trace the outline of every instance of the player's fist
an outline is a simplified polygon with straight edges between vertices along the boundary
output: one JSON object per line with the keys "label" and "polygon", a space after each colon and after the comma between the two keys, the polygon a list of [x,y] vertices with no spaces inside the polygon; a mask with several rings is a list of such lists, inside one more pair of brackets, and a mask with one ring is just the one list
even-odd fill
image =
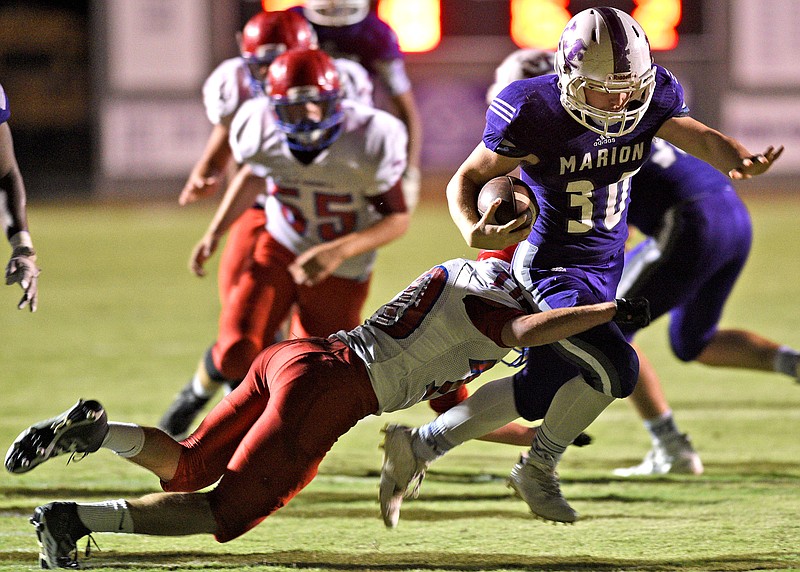
{"label": "player's fist", "polygon": [[616,299],[617,309],[614,321],[621,324],[629,325],[633,325],[641,328],[647,326],[651,320],[649,304],[648,300],[643,297],[628,298],[621,298]]}

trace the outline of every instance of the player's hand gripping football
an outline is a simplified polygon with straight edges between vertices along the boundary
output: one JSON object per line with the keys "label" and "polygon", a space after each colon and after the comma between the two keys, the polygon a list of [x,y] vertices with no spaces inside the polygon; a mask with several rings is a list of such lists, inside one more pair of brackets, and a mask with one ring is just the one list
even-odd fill
{"label": "player's hand gripping football", "polygon": [[730,178],[735,180],[748,179],[754,176],[759,175],[767,171],[773,163],[779,158],[785,148],[781,146],[776,149],[771,145],[764,153],[742,159],[740,166],[730,170],[728,174]]}
{"label": "player's hand gripping football", "polygon": [[649,325],[651,319],[650,312],[649,303],[647,299],[643,297],[621,298],[616,299],[617,309],[614,321],[621,324],[632,325],[639,327],[644,327]]}
{"label": "player's hand gripping football", "polygon": [[491,203],[486,211],[471,229],[471,238],[467,241],[470,246],[487,250],[502,250],[507,247],[522,241],[529,235],[532,221],[522,214],[515,219],[503,225],[499,225],[491,223],[495,218],[496,212],[502,203],[499,198]]}
{"label": "player's hand gripping football", "polygon": [[18,309],[22,309],[27,305],[32,313],[36,311],[38,303],[38,277],[40,270],[36,264],[36,255],[34,249],[27,246],[18,246],[13,249],[11,257],[6,267],[6,284],[9,285],[16,283],[20,284],[23,291],[23,295],[18,305]]}

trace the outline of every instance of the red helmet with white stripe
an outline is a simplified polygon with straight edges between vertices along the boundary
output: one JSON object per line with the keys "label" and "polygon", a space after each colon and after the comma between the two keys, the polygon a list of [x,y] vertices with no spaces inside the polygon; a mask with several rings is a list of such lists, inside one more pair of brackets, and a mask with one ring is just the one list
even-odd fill
{"label": "red helmet with white stripe", "polygon": [[280,54],[291,49],[316,47],[317,43],[316,35],[313,29],[306,19],[298,13],[287,11],[261,11],[248,20],[239,37],[240,54],[247,64],[252,78],[258,89],[263,90],[265,68]]}
{"label": "red helmet with white stripe", "polygon": [[314,151],[326,148],[340,135],[344,116],[341,105],[342,91],[339,75],[333,61],[324,51],[317,49],[296,49],[288,51],[276,58],[270,67],[267,78],[267,91],[278,128],[286,134],[290,149],[302,151]]}

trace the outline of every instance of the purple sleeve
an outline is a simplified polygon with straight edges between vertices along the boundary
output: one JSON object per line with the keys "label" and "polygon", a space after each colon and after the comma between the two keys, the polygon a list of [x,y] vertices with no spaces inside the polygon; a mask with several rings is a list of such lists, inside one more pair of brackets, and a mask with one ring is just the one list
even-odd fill
{"label": "purple sleeve", "polygon": [[1,84],[0,86],[0,124],[4,123],[8,120],[10,116],[10,112],[8,98]]}
{"label": "purple sleeve", "polygon": [[520,105],[525,100],[524,81],[516,81],[507,86],[492,100],[486,113],[486,123],[483,135],[484,145],[490,150],[502,155],[512,157],[523,157],[529,154],[529,151],[517,149],[507,135],[510,126],[517,117]]}

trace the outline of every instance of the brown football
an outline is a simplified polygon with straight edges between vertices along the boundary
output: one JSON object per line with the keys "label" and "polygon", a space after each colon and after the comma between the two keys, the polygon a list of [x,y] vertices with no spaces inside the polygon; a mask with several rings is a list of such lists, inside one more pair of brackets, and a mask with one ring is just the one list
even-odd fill
{"label": "brown football", "polygon": [[519,178],[507,175],[490,179],[481,189],[477,199],[477,210],[482,217],[494,200],[498,198],[502,201],[495,213],[494,217],[487,222],[491,224],[505,225],[523,214],[527,213],[526,224],[530,224],[538,214],[538,209],[534,194],[528,185]]}

